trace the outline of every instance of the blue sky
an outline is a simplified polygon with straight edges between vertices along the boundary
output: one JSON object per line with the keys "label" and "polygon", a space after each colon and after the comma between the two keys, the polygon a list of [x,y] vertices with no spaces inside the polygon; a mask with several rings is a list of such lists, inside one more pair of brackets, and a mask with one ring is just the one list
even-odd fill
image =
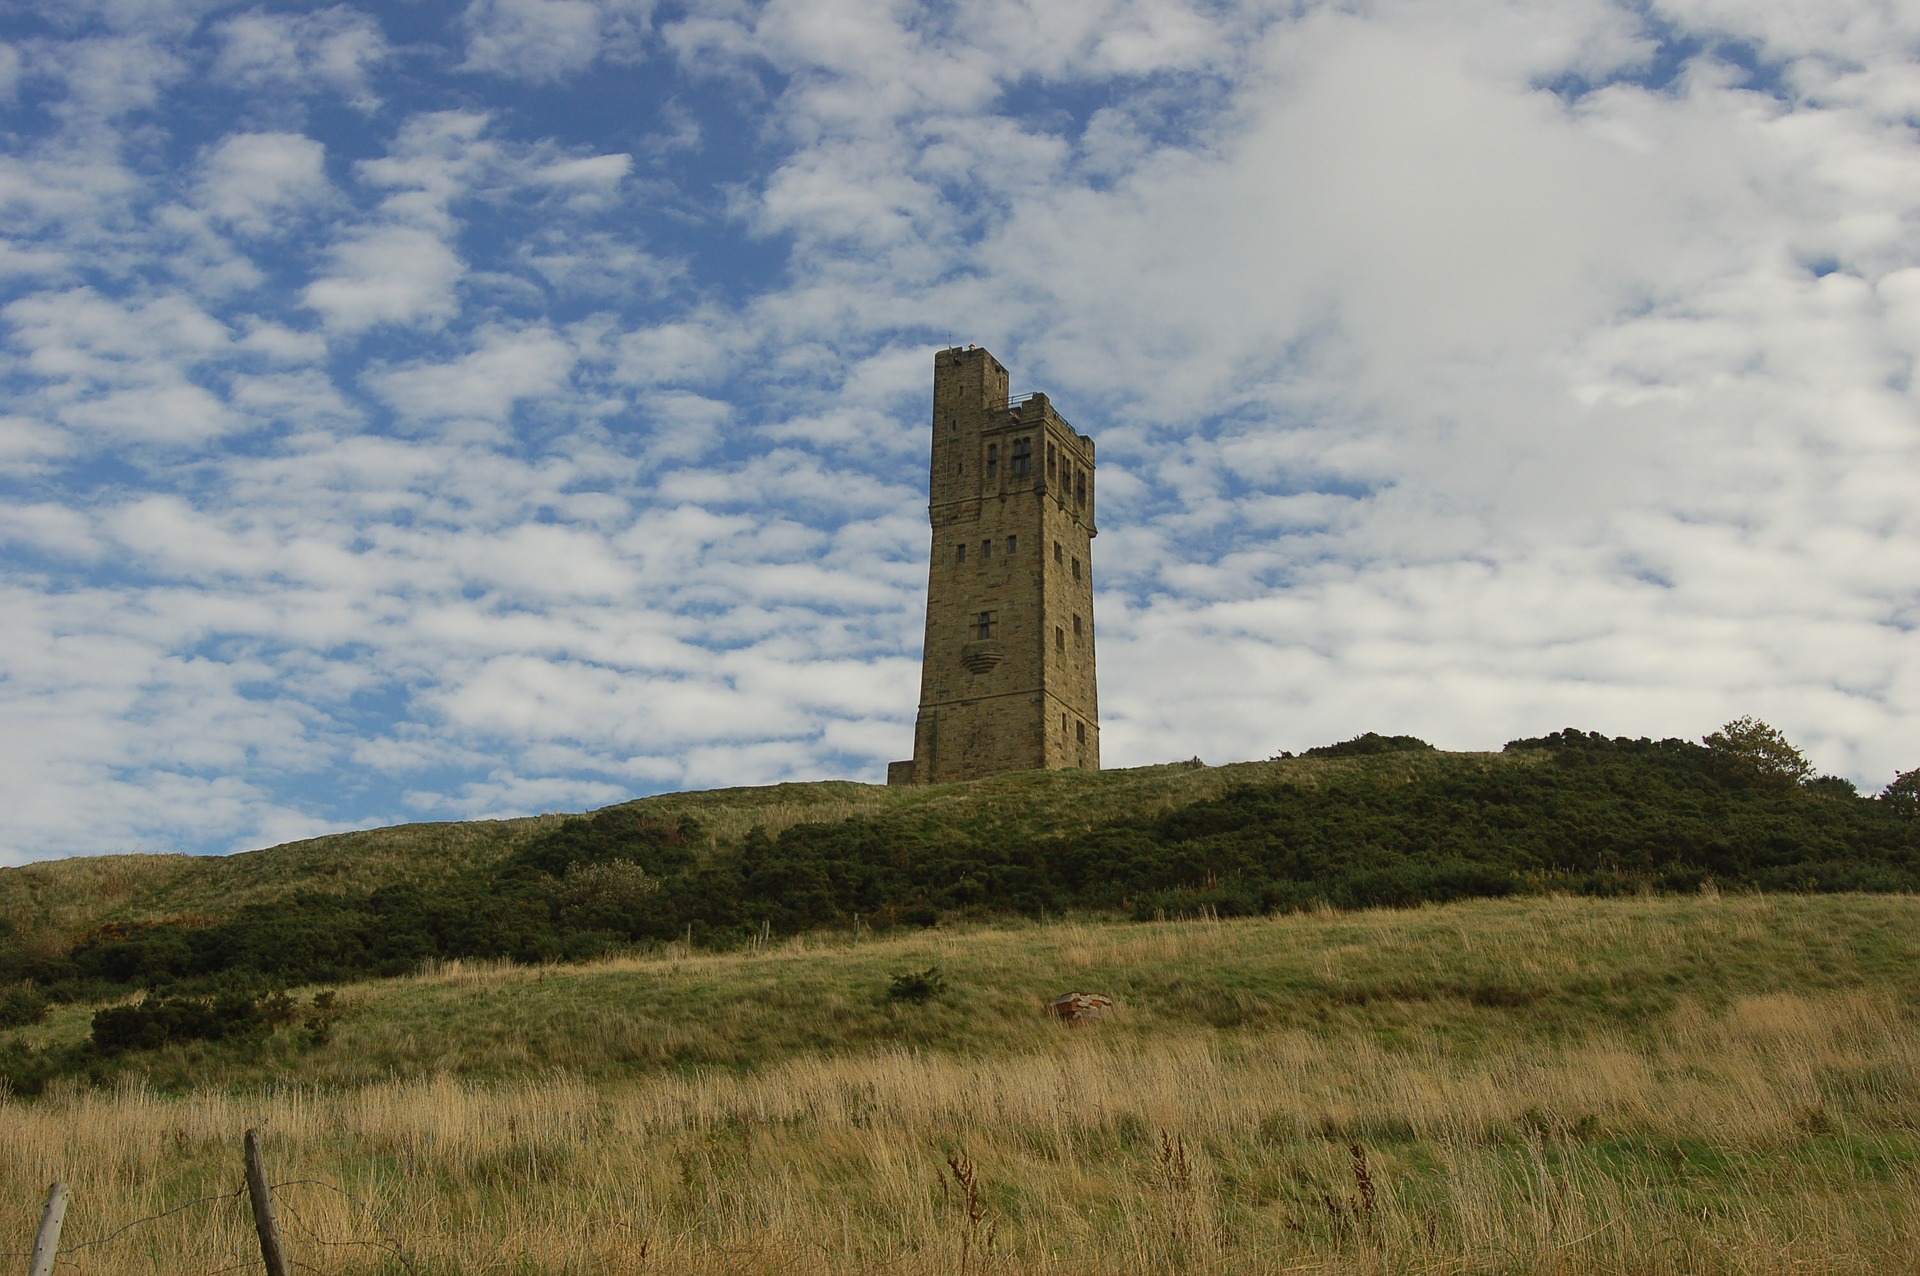
{"label": "blue sky", "polygon": [[0,863],[124,850],[226,852],[364,824],[584,809],[655,791],[829,777],[876,781],[910,746],[925,579],[925,436],[935,347],[980,342],[1100,443],[1103,531],[1096,545],[1106,763],[1257,758],[1378,729],[1472,750],[1564,727],[1693,738],[1751,712],[1871,791],[1920,761],[1920,433],[1913,375],[1920,325],[1920,16],[1865,0],[1245,3],[1162,0],[984,0],[925,6],[876,0],[498,0],[236,5],[192,0],[16,0],[0,19]]}

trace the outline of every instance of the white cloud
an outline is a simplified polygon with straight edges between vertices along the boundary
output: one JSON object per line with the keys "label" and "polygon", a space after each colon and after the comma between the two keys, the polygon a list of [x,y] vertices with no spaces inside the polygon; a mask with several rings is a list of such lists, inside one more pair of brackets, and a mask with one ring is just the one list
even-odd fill
{"label": "white cloud", "polygon": [[587,156],[559,160],[536,167],[530,175],[530,182],[547,185],[572,209],[583,212],[599,211],[617,205],[622,184],[633,166],[632,156],[622,153]]}
{"label": "white cloud", "polygon": [[377,325],[443,321],[456,313],[455,288],[466,267],[454,250],[432,232],[409,226],[383,226],[365,230],[335,244],[330,251],[330,272],[314,280],[304,291],[304,304],[320,313],[328,326],[351,333]]}
{"label": "white cloud", "polygon": [[455,418],[471,418],[496,422],[506,419],[518,402],[537,396],[550,395],[564,386],[577,356],[550,328],[522,330],[494,329],[480,332],[475,350],[452,361],[440,363],[422,362],[374,373],[369,379],[376,393],[408,420],[427,422]]}
{"label": "white cloud", "polygon": [[299,210],[326,200],[331,190],[324,171],[325,145],[312,139],[292,133],[232,134],[211,150],[204,162],[201,183],[202,206],[216,218],[249,235],[268,234],[298,220]]}
{"label": "white cloud", "polygon": [[255,90],[308,92],[324,88],[338,94],[359,110],[372,112],[381,102],[372,87],[372,74],[393,55],[377,22],[366,13],[341,5],[303,14],[278,14],[259,8],[219,21],[212,30],[222,46],[213,71],[219,79]]}
{"label": "white cloud", "polygon": [[472,0],[461,20],[469,35],[464,70],[486,72],[533,81],[552,81],[587,68],[603,56],[632,61],[639,52],[652,9],[652,0]]}
{"label": "white cloud", "polygon": [[132,440],[190,444],[225,433],[243,422],[216,393],[192,379],[201,369],[229,355],[232,337],[224,325],[186,298],[170,294],[132,303],[112,300],[86,288],[21,297],[0,311],[10,329],[12,343],[26,352],[23,367],[37,377],[49,414],[76,427]]}
{"label": "white cloud", "polygon": [[28,73],[58,81],[65,94],[48,108],[69,125],[92,129],[118,117],[155,106],[164,90],[176,82],[186,71],[185,61],[152,36],[100,36],[58,44],[38,45]]}
{"label": "white cloud", "polygon": [[31,473],[44,469],[48,462],[67,453],[71,446],[70,440],[60,431],[28,417],[8,415],[0,417],[0,472],[18,475]]}
{"label": "white cloud", "polygon": [[17,48],[10,44],[0,43],[0,102],[13,102],[17,93],[20,79],[22,59]]}

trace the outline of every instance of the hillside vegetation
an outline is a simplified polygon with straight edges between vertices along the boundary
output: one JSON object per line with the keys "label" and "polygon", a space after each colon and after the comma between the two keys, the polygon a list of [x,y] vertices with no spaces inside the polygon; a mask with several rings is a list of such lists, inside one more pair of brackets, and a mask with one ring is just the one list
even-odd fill
{"label": "hillside vegetation", "polygon": [[[251,1225],[236,1186],[240,1131],[263,1127],[296,1262],[352,1276],[471,1272],[920,1273],[1771,1273],[1913,1272],[1920,1219],[1920,901],[1905,895],[1732,895],[1709,892],[1596,899],[1553,895],[1397,909],[1222,920],[965,924],[872,937],[822,931],[722,954],[678,945],[583,965],[458,964],[338,989],[338,1016],[323,1042],[295,1027],[116,1055],[111,1088],[59,1080],[35,1101],[0,1099],[0,1232],[25,1237],[48,1180],[74,1185],[68,1242],[105,1241],[75,1257],[96,1269],[135,1274],[213,1271],[243,1261]],[[1044,998],[1074,988],[1111,993],[1119,1007],[1108,1022],[1071,1029],[1039,1014]],[[52,1052],[85,1042],[90,1015],[76,1004],[7,1036]],[[924,1000],[894,994],[904,974],[935,971],[940,990]]]}
{"label": "hillside vegetation", "polygon": [[[218,861],[117,859],[42,865],[0,874],[0,984],[53,1000],[97,998],[137,988],[251,996],[273,987],[398,974],[447,959],[580,960],[655,943],[718,949],[812,930],[875,931],[1008,916],[1234,916],[1431,902],[1553,891],[1599,896],[1654,890],[1905,891],[1920,889],[1920,826],[1908,776],[1877,798],[1860,797],[1845,781],[1809,779],[1796,752],[1758,723],[1742,741],[1717,733],[1707,745],[1604,738],[1572,731],[1511,744],[1502,754],[1442,754],[1410,738],[1363,737],[1301,757],[1209,769],[1196,763],[1127,771],[1024,773],[959,785],[898,789],[838,783],[667,795],[580,816],[363,831]],[[200,1028],[156,1025],[162,1038]]]}
{"label": "hillside vegetation", "polygon": [[[1910,1239],[1920,1232],[1920,787],[1911,771],[1872,799],[1816,776],[1758,724],[1732,724],[1703,745],[1562,734],[1470,756],[1376,735],[1270,763],[1024,775],[924,790],[837,784],[671,795],[582,816],[368,831],[217,861],[85,861],[0,873],[0,1230],[25,1237],[47,1181],[73,1184],[67,1237],[83,1264],[138,1275],[231,1269],[249,1241],[235,1153],[241,1130],[263,1127],[296,1262],[349,1276],[456,1273],[1086,1273],[1920,1273]],[[1113,997],[1111,1019],[1075,1029],[1043,1016],[1046,999],[1074,989]]]}

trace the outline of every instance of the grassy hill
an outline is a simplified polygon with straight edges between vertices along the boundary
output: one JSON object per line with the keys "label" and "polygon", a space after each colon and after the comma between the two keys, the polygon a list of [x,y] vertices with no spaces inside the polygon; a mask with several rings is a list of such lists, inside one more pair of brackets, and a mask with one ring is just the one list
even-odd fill
{"label": "grassy hill", "polygon": [[1018,773],[957,785],[894,789],[840,782],[663,795],[576,817],[412,826],[339,835],[222,859],[111,857],[0,870],[0,991],[74,1001],[137,988],[255,995],[274,986],[396,974],[447,959],[575,960],[675,941],[715,949],[815,930],[878,930],[999,917],[1253,915],[1559,891],[1590,895],[1693,890],[1920,890],[1920,825],[1910,794],[1861,797],[1846,782],[1764,770],[1739,753],[1676,741],[1610,739],[1569,730],[1490,754],[1444,754],[1417,741],[1367,736],[1302,757],[1216,767],[1190,763],[1119,771]]}
{"label": "grassy hill", "polygon": [[[662,948],[574,966],[462,962],[336,990],[342,1012],[322,1043],[297,1027],[116,1055],[106,1088],[66,1079],[32,1103],[0,1100],[0,1231],[26,1236],[48,1179],[74,1184],[70,1239],[111,1238],[82,1257],[113,1272],[200,1271],[233,1264],[247,1242],[245,1202],[232,1199],[240,1130],[264,1127],[297,1260],[340,1273],[890,1272],[1776,1272],[1915,1271],[1910,1239],[1920,1222],[1920,901],[1908,895],[1722,895],[1604,898],[1553,896],[1235,920],[973,924],[866,937],[818,932],[731,953]],[[1113,994],[1115,1017],[1078,1030],[1044,1019],[1041,1001],[1071,988]],[[74,1004],[8,1036],[50,1051],[85,1040],[90,1008]],[[923,1002],[889,995],[899,974],[937,968],[945,989]],[[119,1225],[205,1197],[210,1202],[111,1239]]]}
{"label": "grassy hill", "polygon": [[[710,855],[736,850],[754,827],[774,837],[796,825],[892,815],[916,830],[946,826],[1033,832],[1110,819],[1169,811],[1243,785],[1289,784],[1310,788],[1349,779],[1390,784],[1463,764],[1512,765],[1538,758],[1423,752],[1359,758],[1299,758],[1204,768],[1185,763],[1099,772],[1061,771],[1014,774],[961,784],[902,788],[837,781],[734,788],[660,795],[621,805],[660,819],[698,822],[703,850]],[[567,817],[549,814],[511,820],[416,824],[330,835],[229,856],[115,855],[44,862],[0,871],[0,925],[19,933],[50,930],[68,938],[106,922],[225,917],[247,904],[268,903],[302,893],[358,894],[393,884],[435,884],[491,866]]]}
{"label": "grassy hill", "polygon": [[[141,1274],[230,1268],[247,1243],[245,1204],[231,1195],[240,1130],[264,1127],[297,1261],[340,1273],[978,1273],[1507,1272],[1786,1273],[1920,1270],[1909,1241],[1920,1229],[1920,819],[1902,791],[1867,799],[1840,782],[1759,772],[1709,747],[1564,734],[1463,756],[1376,738],[1275,762],[1016,775],[924,790],[828,783],[667,795],[586,815],[364,831],[227,858],[115,857],[0,871],[0,1230],[24,1236],[48,1179],[75,1186],[69,1234],[99,1269]],[[1115,997],[1109,1021],[1074,1029],[1043,1017],[1045,999],[1073,989]]]}

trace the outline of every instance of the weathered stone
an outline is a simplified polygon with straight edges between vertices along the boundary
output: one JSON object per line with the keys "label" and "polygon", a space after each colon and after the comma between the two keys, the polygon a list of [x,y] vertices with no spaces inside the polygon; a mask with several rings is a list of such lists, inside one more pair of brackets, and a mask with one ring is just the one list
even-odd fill
{"label": "weathered stone", "polygon": [[1104,995],[1074,992],[1059,997],[1048,1003],[1047,1012],[1050,1016],[1071,1023],[1079,1023],[1106,1018],[1113,1010],[1113,1001]]}
{"label": "weathered stone", "polygon": [[932,532],[921,696],[912,761],[889,764],[888,784],[951,782],[1016,770],[1100,767],[1090,545],[1095,534],[1094,443],[1059,416],[1044,393],[1009,403],[1007,370],[983,348],[940,350],[935,360],[929,512]]}

